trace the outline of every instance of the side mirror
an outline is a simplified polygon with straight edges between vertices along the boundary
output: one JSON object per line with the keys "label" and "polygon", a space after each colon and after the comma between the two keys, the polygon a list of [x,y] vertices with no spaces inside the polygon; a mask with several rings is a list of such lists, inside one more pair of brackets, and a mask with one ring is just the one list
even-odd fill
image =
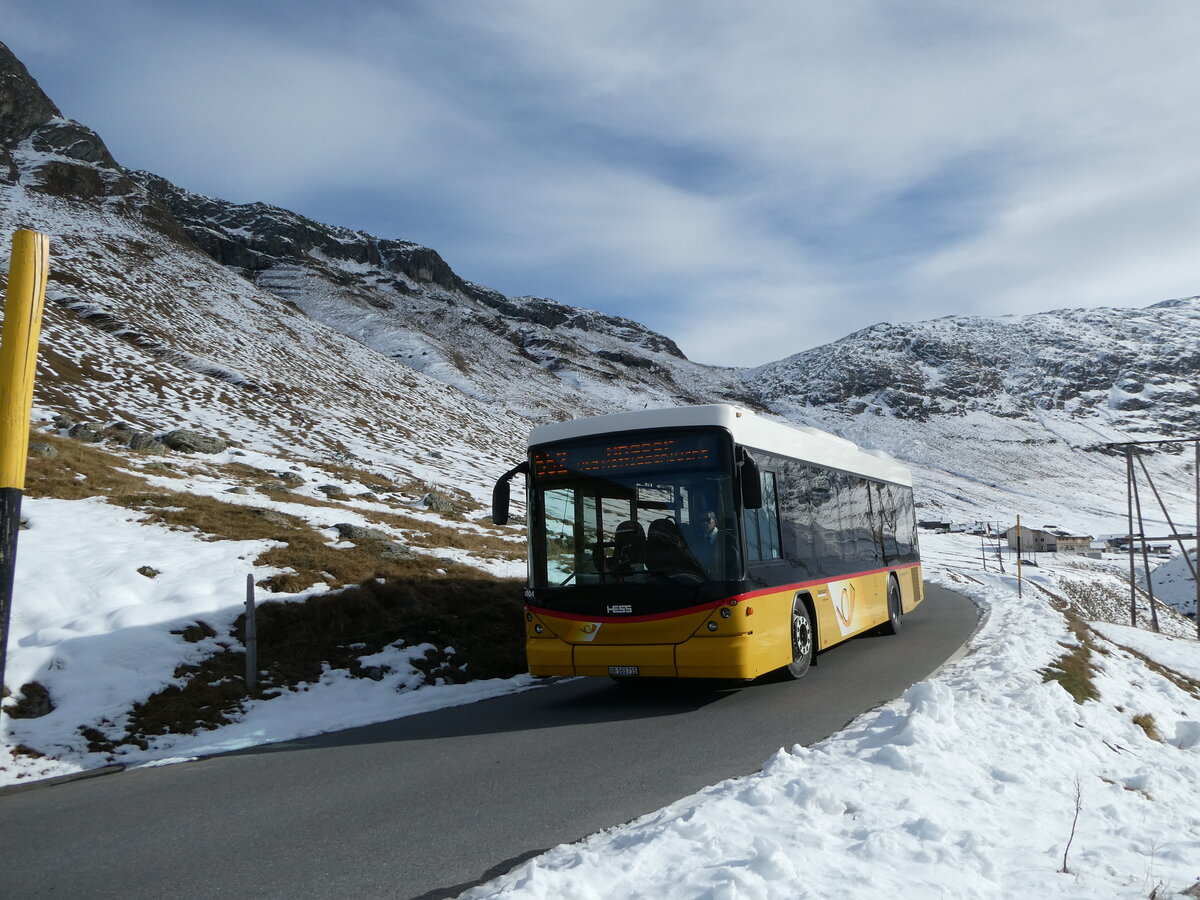
{"label": "side mirror", "polygon": [[492,522],[497,525],[505,525],[509,522],[510,490],[509,481],[503,479],[498,481],[494,487],[492,501]]}
{"label": "side mirror", "polygon": [[505,525],[509,522],[510,490],[510,480],[518,474],[529,474],[529,463],[525,461],[513,468],[500,477],[494,486],[492,501],[492,522],[497,525]]}
{"label": "side mirror", "polygon": [[737,450],[737,460],[740,473],[742,501],[744,509],[758,509],[762,507],[763,503],[760,471],[757,463],[743,447],[739,446]]}

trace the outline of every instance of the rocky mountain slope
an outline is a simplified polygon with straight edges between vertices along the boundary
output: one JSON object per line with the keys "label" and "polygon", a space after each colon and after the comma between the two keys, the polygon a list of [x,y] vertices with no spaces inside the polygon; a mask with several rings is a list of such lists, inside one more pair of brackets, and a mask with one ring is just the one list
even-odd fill
{"label": "rocky mountain slope", "polygon": [[852,417],[862,413],[920,421],[981,411],[1006,419],[1035,419],[1044,412],[1060,413],[1078,421],[1091,419],[1129,431],[1194,433],[1200,425],[1200,342],[1200,297],[1166,301],[1145,309],[1085,309],[996,318],[955,317],[920,323],[878,324],[825,347],[809,350],[744,373],[748,386],[768,402],[787,408],[823,407]]}
{"label": "rocky mountain slope", "polygon": [[239,205],[193,194],[151,174],[135,171],[129,175],[168,209],[194,242],[217,261],[325,324],[414,369],[533,421],[623,408],[632,393],[645,405],[673,405],[711,401],[713,397],[747,403],[733,374],[689,362],[672,340],[630,320],[534,297],[511,298],[460,278],[434,250],[409,242],[380,239],[364,233],[320,224],[289,211],[259,203]]}
{"label": "rocky mountain slope", "polygon": [[[1006,518],[1016,512],[1086,531],[1102,519],[1113,533],[1124,531],[1125,481],[1123,460],[1104,445],[1128,440],[1200,436],[1200,297],[1167,301],[1144,309],[1086,309],[994,318],[954,317],[919,323],[879,324],[838,341],[743,373],[747,388],[778,413],[889,451],[915,464],[930,513],[962,520]],[[1166,446],[1146,460],[1157,473],[1177,520],[1191,522],[1192,448]],[[1162,524],[1163,517],[1147,496],[1146,513]]]}
{"label": "rocky mountain slope", "polygon": [[[214,260],[193,243],[170,212],[126,174],[91,130],[62,118],[15,58],[0,44],[0,109],[21,111],[0,125],[0,232],[29,227],[51,234],[51,267],[34,410],[45,421],[58,414],[103,422],[122,421],[153,431],[185,426],[216,432],[234,443],[283,456],[357,462],[431,483],[456,484],[483,495],[520,446],[528,424],[426,376],[320,322]],[[438,451],[453,446],[453,458]]]}
{"label": "rocky mountain slope", "polygon": [[[202,425],[271,453],[352,459],[405,476],[459,486],[479,497],[519,451],[530,423],[599,411],[732,399],[887,450],[914,465],[921,502],[931,516],[1000,520],[1017,512],[1072,528],[1111,517],[1116,532],[1124,505],[1124,469],[1103,444],[1135,437],[1200,433],[1200,307],[1196,299],[1171,301],[1140,310],[1068,310],[1021,317],[957,318],[910,324],[881,324],[781,361],[742,372],[690,363],[670,339],[631,321],[543,299],[508,297],[459,277],[433,249],[320,224],[267,204],[237,205],[191,193],[151,174],[121,169],[94,132],[64,118],[16,59],[0,44],[0,228],[34,227],[52,234],[53,264],[37,398],[40,413],[127,420],[151,429]],[[1187,455],[1163,453],[1150,466],[1176,485],[1166,491],[1183,511],[1191,475]]]}

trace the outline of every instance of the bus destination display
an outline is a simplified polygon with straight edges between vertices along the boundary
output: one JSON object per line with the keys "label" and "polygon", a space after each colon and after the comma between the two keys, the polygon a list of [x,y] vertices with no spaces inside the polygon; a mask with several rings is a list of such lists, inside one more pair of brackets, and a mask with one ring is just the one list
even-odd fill
{"label": "bus destination display", "polygon": [[652,467],[659,470],[704,468],[715,464],[719,458],[716,436],[709,433],[639,441],[585,442],[533,450],[534,477],[549,478],[578,474],[593,476],[612,476],[634,472]]}

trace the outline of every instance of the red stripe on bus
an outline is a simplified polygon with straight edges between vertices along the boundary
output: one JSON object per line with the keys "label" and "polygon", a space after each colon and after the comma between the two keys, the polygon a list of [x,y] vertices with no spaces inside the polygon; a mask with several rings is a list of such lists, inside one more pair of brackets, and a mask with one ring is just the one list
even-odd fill
{"label": "red stripe on bus", "polygon": [[838,581],[865,576],[909,569],[918,567],[921,563],[914,563],[897,566],[885,567],[872,570],[868,570],[829,578],[816,579],[802,582],[771,587],[736,595],[728,599],[746,600],[775,593],[828,584]]}
{"label": "red stripe on bus", "polygon": [[525,606],[527,610],[536,614],[574,621],[603,623],[644,622],[684,616],[717,608],[733,600],[740,602],[771,594],[787,592],[849,579],[871,575],[916,568],[921,563],[915,563],[858,572],[826,579],[819,579],[765,588],[745,593],[733,595],[696,606],[654,614],[636,616],[590,615],[581,615],[553,610],[536,606],[527,602]]}

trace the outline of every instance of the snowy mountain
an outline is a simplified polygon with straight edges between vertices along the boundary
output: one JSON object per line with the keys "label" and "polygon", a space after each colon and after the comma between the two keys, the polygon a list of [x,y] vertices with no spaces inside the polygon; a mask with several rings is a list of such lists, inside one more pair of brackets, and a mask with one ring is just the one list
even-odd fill
{"label": "snowy mountain", "polygon": [[[421,496],[430,487],[483,502],[495,477],[519,455],[530,423],[595,411],[731,399],[886,450],[913,465],[922,517],[1054,524],[1088,533],[1124,531],[1124,467],[1105,442],[1200,433],[1200,301],[1179,299],[1138,310],[1069,310],[1030,316],[883,324],[754,370],[714,369],[686,360],[671,340],[634,322],[540,298],[510,298],[461,278],[430,248],[323,225],[266,204],[235,206],[120,167],[96,133],[66,118],[0,43],[0,237],[22,226],[51,234],[52,262],[35,401],[35,422],[64,456],[79,451],[59,417],[161,433],[186,426],[228,439],[226,452],[151,456],[109,440],[103,464],[78,452],[68,485],[96,485],[84,499],[27,497],[7,683],[39,683],[55,709],[33,718],[1,717],[0,782],[40,778],[116,762],[164,761],[375,721],[531,686],[528,676],[443,684],[435,646],[392,640],[312,678],[239,699],[235,722],[119,742],[136,704],[185,682],[179,672],[240,649],[237,621],[246,572],[286,602],[353,580],[320,569],[372,541],[386,552],[418,554],[430,573],[454,567],[514,576],[524,564],[520,529],[492,529],[480,504],[436,511]],[[990,612],[964,657],[815,748],[781,752],[756,775],[727,782],[622,828],[529,861],[478,896],[556,896],[621,891],[660,895],[794,896],[800,891],[898,896],[1162,896],[1195,882],[1198,667],[1191,623],[1163,610],[1165,637],[1066,618],[1120,619],[1126,600],[1121,561],[1043,563],[1019,597],[1012,577],[986,565],[974,538],[938,534],[924,543],[928,578],[965,593]],[[1192,521],[1192,456],[1167,448],[1146,459],[1178,524]],[[1083,654],[1099,699],[1073,700],[1048,673],[1070,655]],[[187,519],[203,507],[212,522],[230,507],[260,529],[223,535]],[[1181,561],[1155,578],[1184,610],[1189,596]],[[1068,874],[1066,848],[1076,790],[1088,804]],[[315,549],[307,570],[285,552],[294,535]],[[106,478],[131,496],[104,498]],[[1151,522],[1166,522],[1144,497]]]}
{"label": "snowy mountain", "polygon": [[1200,297],[1161,302],[1146,309],[1087,309],[995,318],[951,317],[923,323],[875,325],[833,343],[746,372],[746,383],[766,400],[787,408],[822,407],[850,416],[866,414],[927,422],[935,417],[984,412],[1000,418],[1037,420],[1049,412],[1080,422],[1091,421],[1133,433],[1193,435],[1200,426]]}
{"label": "snowy mountain", "polygon": [[[970,520],[1010,518],[1016,513],[1078,529],[1120,513],[1124,503],[1122,466],[1101,445],[1134,437],[1196,433],[1200,420],[1200,311],[1197,299],[1169,301],[1141,310],[1069,310],[1022,317],[941,319],[933,322],[879,325],[781,361],[741,372],[690,363],[671,340],[631,321],[545,299],[507,297],[462,278],[432,249],[321,224],[267,204],[237,205],[193,194],[149,173],[125,171],[87,127],[66,120],[7,49],[0,53],[0,108],[8,109],[0,135],[0,173],[5,173],[0,228],[31,226],[52,234],[52,274],[37,401],[45,415],[126,419],[152,429],[192,423],[276,451],[358,458],[399,473],[459,486],[482,498],[489,482],[517,454],[530,423],[599,411],[730,400],[837,432],[866,446],[886,449],[915,467],[923,503],[930,514]],[[1170,494],[1183,521],[1186,460],[1158,454],[1151,467],[1182,487]],[[1046,480],[1063,483],[1064,491],[1040,491]]]}
{"label": "snowy mountain", "polygon": [[[599,411],[730,399],[849,436],[867,446],[882,447],[917,467],[929,489],[929,508],[963,518],[1000,518],[1013,506],[1012,487],[1045,520],[1066,519],[1077,527],[1107,510],[1120,512],[1119,467],[1101,445],[1136,437],[1195,433],[1200,417],[1199,305],[1196,299],[1167,301],[1143,310],[1067,310],[1025,317],[944,319],[932,322],[878,326],[772,364],[739,373],[697,365],[685,360],[671,341],[635,323],[535,298],[510,298],[460,279],[432,249],[325,226],[265,205],[239,206],[192,195],[150,174],[131,173],[211,256],[325,323],[431,376],[532,421]],[[1076,474],[1082,466],[1091,500],[1079,514],[1038,505],[1035,481]],[[982,512],[967,509],[981,499],[943,485],[948,470],[956,479],[993,471],[1000,492]],[[1167,464],[1163,473],[1174,479],[1178,467]],[[983,446],[975,438],[985,432],[994,436]],[[961,446],[968,432],[972,438],[965,458]]]}
{"label": "snowy mountain", "polygon": [[633,397],[639,405],[679,405],[719,399],[748,403],[734,374],[689,362],[672,340],[630,320],[535,297],[511,298],[460,278],[434,250],[408,242],[380,239],[364,233],[321,224],[276,207],[261,204],[237,205],[193,194],[147,172],[128,173],[171,212],[193,241],[216,260],[321,322],[414,369],[533,421],[626,408]]}
{"label": "snowy mountain", "polygon": [[[117,166],[98,135],[63,118],[6,48],[0,49],[0,109],[21,109],[22,115],[0,119],[0,232],[27,226],[50,234],[52,259],[35,400],[35,414],[44,421],[58,414],[102,423],[120,421],[154,432],[183,426],[211,431],[240,445],[295,458],[353,460],[401,475],[485,493],[523,439],[526,424],[372,349],[311,317],[200,251],[168,211]],[[439,448],[454,448],[453,458],[439,452]]]}
{"label": "snowy mountain", "polygon": [[[930,518],[1010,520],[1018,512],[1041,523],[1055,523],[1087,533],[1124,531],[1125,481],[1123,461],[1103,445],[1122,441],[1200,435],[1200,298],[1165,301],[1145,309],[1087,309],[995,318],[953,317],[918,323],[875,325],[836,342],[743,372],[747,388],[778,413],[888,451],[915,465]],[[1191,523],[1192,450],[1170,445],[1146,460],[1169,494],[1168,505],[1176,521]],[[1147,517],[1164,526],[1164,516],[1147,500]]]}

